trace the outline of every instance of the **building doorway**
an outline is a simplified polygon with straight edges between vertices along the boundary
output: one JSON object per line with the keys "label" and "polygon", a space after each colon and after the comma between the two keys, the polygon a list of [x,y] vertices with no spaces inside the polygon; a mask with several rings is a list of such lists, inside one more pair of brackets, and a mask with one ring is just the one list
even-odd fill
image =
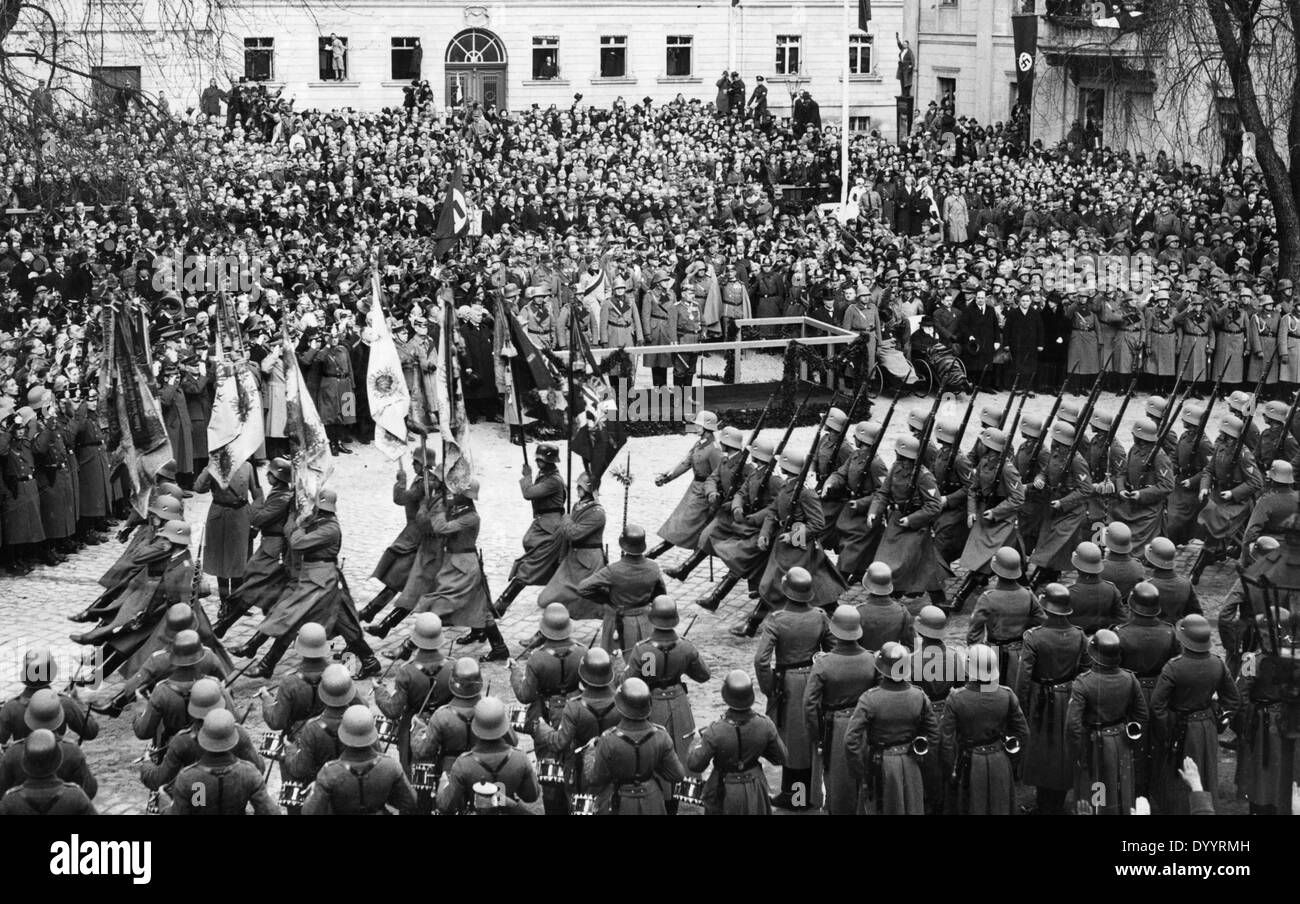
{"label": "building doorway", "polygon": [[448,106],[472,105],[477,102],[485,107],[506,108],[507,60],[504,46],[497,35],[482,29],[468,29],[459,33],[449,42],[445,57],[446,99]]}

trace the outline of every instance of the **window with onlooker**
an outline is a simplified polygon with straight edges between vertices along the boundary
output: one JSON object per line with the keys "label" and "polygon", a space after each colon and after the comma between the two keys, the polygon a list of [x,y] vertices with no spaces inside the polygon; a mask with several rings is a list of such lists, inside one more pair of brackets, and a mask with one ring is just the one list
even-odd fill
{"label": "window with onlooker", "polygon": [[274,38],[268,37],[244,38],[244,78],[249,81],[269,81],[273,79],[274,73]]}
{"label": "window with onlooker", "polygon": [[549,80],[558,78],[559,48],[559,38],[555,36],[533,36],[532,41],[532,79],[537,80]]}
{"label": "window with onlooker", "polygon": [[391,42],[391,79],[396,80],[413,80],[421,77],[423,51],[419,37],[392,37]]}
{"label": "window with onlooker", "polygon": [[627,69],[627,37],[623,35],[602,36],[600,40],[600,78],[621,78],[626,77]]}
{"label": "window with onlooker", "polygon": [[342,81],[347,77],[347,38],[332,34],[319,39],[319,68],[321,81],[333,80]]}
{"label": "window with onlooker", "polygon": [[849,53],[849,69],[851,75],[868,75],[873,73],[873,39],[872,35],[854,34],[850,36]]}
{"label": "window with onlooker", "polygon": [[666,40],[666,59],[665,74],[670,77],[689,77],[692,73],[693,36],[669,35]]}
{"label": "window with onlooker", "polygon": [[798,75],[801,71],[801,48],[802,38],[798,35],[779,35],[777,39],[776,48],[775,75],[781,76]]}

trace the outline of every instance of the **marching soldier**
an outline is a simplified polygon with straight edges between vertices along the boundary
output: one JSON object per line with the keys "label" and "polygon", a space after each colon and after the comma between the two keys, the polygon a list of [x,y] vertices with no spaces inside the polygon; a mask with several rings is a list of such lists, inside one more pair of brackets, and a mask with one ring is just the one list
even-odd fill
{"label": "marching soldier", "polygon": [[691,471],[691,482],[681,500],[658,531],[663,541],[647,554],[647,558],[654,560],[675,546],[686,548],[693,552],[698,548],[700,535],[711,519],[711,511],[705,488],[706,482],[719,466],[723,453],[715,441],[718,425],[717,416],[712,412],[701,410],[692,423],[700,429],[700,438],[683,460],[671,470],[655,477],[655,486],[660,487]]}
{"label": "marching soldier", "polygon": [[493,612],[497,619],[502,618],[512,602],[526,586],[546,585],[558,565],[559,545],[553,540],[565,513],[566,493],[564,483],[558,472],[559,452],[557,447],[549,443],[538,444],[535,456],[538,474],[535,480],[531,467],[525,465],[520,482],[523,498],[532,505],[533,520],[522,540],[524,554],[513,563],[507,585],[493,606]]}
{"label": "marching soldier", "polygon": [[198,745],[202,752],[197,762],[181,770],[168,790],[172,802],[168,815],[244,815],[251,803],[254,815],[280,815],[280,809],[270,797],[260,770],[247,761],[238,757],[235,751],[242,739],[234,715],[224,708],[212,709],[205,717],[198,733]]}
{"label": "marching soldier", "polygon": [[828,627],[834,642],[827,654],[815,658],[804,692],[802,704],[807,731],[816,738],[820,752],[825,789],[825,811],[831,815],[856,815],[861,788],[860,779],[847,762],[844,745],[849,719],[860,697],[876,683],[875,654],[860,644],[863,633],[859,612],[851,605],[837,605]]}
{"label": "marching soldier", "polygon": [[667,576],[683,582],[706,557],[714,552],[713,542],[736,537],[737,524],[733,516],[732,500],[749,471],[738,473],[744,449],[743,434],[736,427],[726,427],[719,434],[722,456],[718,465],[705,481],[704,494],[712,518],[700,534],[696,550],[680,565],[665,572]]}
{"label": "marching soldier", "polygon": [[592,791],[602,803],[602,812],[614,815],[666,815],[666,797],[687,774],[676,754],[673,741],[665,730],[649,720],[652,704],[650,689],[640,678],[628,678],[618,690],[615,699],[620,718],[618,725],[605,731],[595,749],[590,775]]}
{"label": "marching soldier", "polygon": [[1105,527],[1103,538],[1106,548],[1101,577],[1114,585],[1117,589],[1122,599],[1126,599],[1131,589],[1145,577],[1143,565],[1131,556],[1133,545],[1132,534],[1127,523],[1117,520],[1110,523]]}
{"label": "marching soldier", "polygon": [[[13,740],[22,740],[30,731],[25,722],[25,713],[34,695],[39,691],[50,688],[57,675],[56,663],[48,647],[32,647],[25,652],[20,673],[23,690],[16,696],[6,701],[0,709],[0,744],[6,744]],[[99,725],[89,708],[84,707],[70,696],[60,693],[59,698],[64,711],[67,727],[83,741],[93,740],[99,733]]]}
{"label": "marching soldier", "polygon": [[1024,637],[1029,630],[1043,623],[1046,617],[1036,595],[1020,582],[1023,573],[1018,552],[1007,546],[995,553],[992,563],[993,572],[997,579],[993,587],[984,591],[976,602],[967,634],[967,644],[982,643],[994,647],[999,657],[998,671],[1004,685],[1017,688]]}
{"label": "marching soldier", "polygon": [[494,620],[488,623],[491,602],[477,547],[481,521],[476,505],[480,490],[480,482],[470,477],[463,487],[447,498],[439,495],[430,506],[427,527],[429,534],[443,539],[441,563],[431,589],[418,599],[415,611],[431,611],[439,616],[444,625],[465,626],[482,631],[492,646],[482,661],[500,661],[508,658],[509,652]]}
{"label": "marching soldier", "polygon": [[1243,548],[1242,564],[1247,564],[1245,549],[1262,536],[1270,536],[1280,540],[1287,525],[1296,514],[1300,503],[1294,489],[1294,471],[1291,462],[1279,459],[1272,461],[1267,474],[1263,493],[1255,503],[1241,541]]}
{"label": "marching soldier", "polygon": [[[1144,703],[1149,704],[1158,676],[1167,662],[1179,653],[1180,647],[1172,624],[1161,619],[1161,604],[1160,593],[1153,584],[1144,581],[1135,587],[1129,598],[1129,619],[1113,628],[1120,645],[1119,667],[1134,673],[1142,692]],[[1133,756],[1136,794],[1147,797],[1151,772],[1150,752],[1151,748],[1150,732],[1144,732],[1142,738],[1136,742]]]}
{"label": "marching soldier", "polygon": [[912,615],[895,597],[892,569],[886,563],[877,561],[868,567],[862,587],[867,591],[867,599],[856,606],[862,631],[860,643],[863,648],[876,652],[889,642],[898,642],[911,649],[914,642],[914,624]]}
{"label": "marching soldier", "polygon": [[[627,656],[623,679],[638,677],[645,681],[652,694],[651,721],[665,728],[673,740],[678,756],[684,762],[695,734],[695,725],[684,680],[688,677],[701,684],[710,680],[710,672],[694,644],[677,634],[675,629],[679,622],[677,607],[671,597],[663,595],[655,598],[650,609],[649,620],[652,630],[650,637],[637,643]],[[668,802],[668,815],[675,815],[677,800]]]}
{"label": "marching soldier", "polygon": [[1008,439],[1003,430],[987,427],[980,435],[981,454],[974,460],[966,497],[966,524],[969,532],[959,565],[967,570],[967,576],[953,603],[953,611],[961,611],[968,596],[988,578],[990,565],[996,551],[1004,547],[1019,548],[1018,512],[1024,501],[1024,490],[1012,457],[1005,451]]}
{"label": "marching soldier", "polygon": [[814,596],[812,576],[805,569],[795,566],[782,579],[781,590],[784,606],[770,614],[763,622],[754,659],[758,685],[767,697],[767,714],[777,726],[787,750],[787,760],[783,767],[781,793],[772,802],[784,810],[820,807],[820,778],[816,750],[817,736],[810,731],[804,716],[804,693],[816,653],[831,648],[829,621],[824,611],[812,607]]}
{"label": "marching soldier", "polygon": [[919,460],[921,449],[916,437],[906,436],[895,442],[896,457],[886,479],[873,498],[870,509],[869,524],[882,517],[887,519],[885,530],[875,554],[877,559],[890,563],[896,576],[895,589],[898,594],[926,592],[934,604],[943,607],[946,603],[943,588],[952,573],[948,563],[939,559],[929,527],[943,508],[935,477]]}
{"label": "marching soldier", "polygon": [[291,462],[283,458],[275,458],[268,465],[269,493],[248,505],[249,528],[257,530],[261,538],[258,549],[244,565],[243,578],[222,600],[217,621],[213,626],[213,634],[220,639],[251,607],[260,607],[266,614],[279,599],[289,582],[289,574],[285,566],[285,532],[295,509]]}
{"label": "marching soldier", "polygon": [[1200,476],[1200,499],[1206,503],[1196,520],[1208,536],[1191,572],[1191,583],[1197,584],[1204,569],[1211,563],[1231,555],[1231,544],[1242,532],[1250,516],[1254,498],[1263,485],[1263,478],[1243,437],[1243,422],[1236,417],[1228,416],[1222,421],[1212,456]]}
{"label": "marching soldier", "polygon": [[[192,721],[190,725],[170,738],[161,761],[156,763],[147,761],[141,766],[140,781],[151,790],[158,790],[170,784],[182,770],[201,759],[203,750],[198,743],[206,716],[210,712],[227,707],[225,691],[219,682],[211,678],[201,678],[194,683],[186,707]],[[237,744],[232,750],[236,757],[251,764],[260,773],[264,774],[264,763],[248,734],[240,724],[236,724]]]}
{"label": "marching soldier", "polygon": [[1104,577],[1102,555],[1100,548],[1089,540],[1079,543],[1072,558],[1077,575],[1076,581],[1068,587],[1070,605],[1072,612],[1068,620],[1090,637],[1102,628],[1110,628],[1122,623],[1127,618],[1122,596],[1116,585]]}
{"label": "marching soldier", "polygon": [[688,755],[687,768],[700,775],[712,764],[713,768],[702,789],[706,815],[769,815],[771,811],[770,792],[760,759],[777,766],[785,764],[786,751],[775,724],[766,716],[753,710],[755,699],[752,681],[743,670],[732,670],[724,679],[721,694],[727,709],[724,715],[701,731]]}
{"label": "marching soldier", "polygon": [[404,770],[410,773],[412,720],[433,711],[451,700],[452,694],[450,689],[451,667],[439,647],[442,635],[442,621],[436,613],[428,612],[417,616],[410,639],[416,650],[413,658],[397,669],[392,692],[381,679],[374,683],[374,703],[384,715],[396,723],[399,760]]}
{"label": "marching soldier", "polygon": [[321,705],[320,712],[306,722],[298,732],[292,743],[286,741],[283,773],[286,780],[299,783],[304,787],[313,781],[324,764],[338,757],[341,747],[338,738],[338,729],[344,713],[354,702],[356,693],[351,676],[342,664],[335,663],[327,666],[321,676],[317,689]]}
{"label": "marching soldier", "polygon": [[1224,662],[1211,653],[1211,630],[1209,622],[1201,615],[1184,616],[1175,627],[1183,653],[1167,662],[1159,676],[1150,701],[1150,713],[1155,734],[1152,783],[1153,809],[1160,813],[1185,815],[1190,812],[1188,791],[1177,771],[1186,756],[1195,761],[1205,787],[1213,790],[1218,788],[1218,735],[1220,720],[1230,718],[1240,706],[1238,691]]}
{"label": "marching soldier", "polygon": [[1144,555],[1151,568],[1150,574],[1146,578],[1158,591],[1162,619],[1172,625],[1188,614],[1202,614],[1202,608],[1195,589],[1187,576],[1176,571],[1176,548],[1170,539],[1158,536],[1148,545]]}
{"label": "marching soldier", "polygon": [[582,581],[606,564],[603,541],[606,522],[606,513],[597,496],[595,482],[589,473],[585,471],[576,477],[577,501],[561,521],[557,533],[561,549],[558,567],[538,596],[537,605],[541,609],[553,602],[559,602],[568,606],[571,617],[578,619],[600,618],[602,614],[598,606],[586,602],[576,593]]}
{"label": "marching soldier", "polygon": [[851,768],[861,777],[865,812],[877,815],[923,815],[925,811],[924,784],[919,759],[927,755],[932,747],[938,752],[939,737],[938,722],[924,692],[909,682],[910,661],[907,649],[900,644],[888,643],[880,651],[875,664],[879,676],[878,683],[861,696],[850,717],[843,748]]}
{"label": "marching soldier", "polygon": [[509,815],[523,811],[522,804],[534,803],[540,795],[536,774],[527,757],[512,746],[508,714],[505,705],[496,697],[486,697],[476,703],[470,728],[474,741],[470,749],[458,757],[446,773],[447,781],[437,793],[437,811],[444,815],[473,812],[482,815]]}
{"label": "marching soldier", "polygon": [[614,727],[620,718],[615,706],[613,660],[605,649],[594,645],[586,651],[578,668],[581,695],[569,697],[555,729],[541,719],[532,727],[535,742],[558,756],[564,768],[566,777],[565,786],[569,795],[590,793],[589,764],[594,754],[595,742],[605,731]]}
{"label": "marching soldier", "polygon": [[77,785],[64,781],[58,774],[62,763],[63,753],[57,737],[47,729],[37,729],[25,739],[22,757],[22,770],[26,777],[20,786],[9,789],[0,800],[0,816],[23,815],[80,816],[96,815],[96,810],[86,793]]}
{"label": "marching soldier", "polygon": [[968,647],[965,671],[966,683],[949,694],[939,722],[940,747],[943,776],[951,778],[950,812],[960,815],[1012,815],[1015,810],[1015,784],[1013,755],[1027,746],[1030,731],[1018,699],[1012,689],[1000,684],[997,652],[985,645],[977,644]]}
{"label": "marching soldier", "polygon": [[1111,516],[1115,521],[1124,523],[1130,529],[1133,543],[1144,546],[1162,530],[1165,504],[1174,486],[1173,468],[1164,450],[1156,448],[1158,429],[1155,422],[1147,418],[1141,418],[1132,427],[1133,444],[1115,479],[1115,490],[1118,498],[1112,505]]}
{"label": "marching soldier", "polygon": [[619,539],[622,556],[617,562],[609,563],[584,580],[578,587],[578,595],[602,603],[604,614],[601,630],[601,646],[613,653],[616,641],[621,651],[626,652],[651,633],[647,616],[651,600],[666,593],[659,564],[645,557],[646,537],[644,527],[628,523]]}
{"label": "marching soldier", "polygon": [[1174,471],[1175,485],[1166,502],[1165,535],[1176,543],[1185,543],[1191,539],[1197,527],[1198,516],[1204,504],[1200,492],[1201,476],[1214,451],[1212,446],[1199,427],[1205,410],[1200,406],[1189,404],[1184,407],[1181,419],[1186,429],[1179,438],[1171,463]]}
{"label": "marching soldier", "polygon": [[412,815],[417,807],[415,794],[402,768],[377,749],[378,738],[373,715],[364,705],[352,705],[344,712],[338,727],[338,739],[342,747],[338,758],[326,763],[316,776],[302,810],[303,815],[374,815],[394,812],[398,815]]}
{"label": "marching soldier", "polygon": [[1060,418],[1051,427],[1052,446],[1047,465],[1035,479],[1032,485],[1046,494],[1048,509],[1029,563],[1037,568],[1031,584],[1036,587],[1055,580],[1070,567],[1071,557],[1078,543],[1087,538],[1090,523],[1088,519],[1088,499],[1091,494],[1091,485],[1088,467],[1083,455],[1077,451],[1070,455],[1076,436],[1075,428]]}
{"label": "marching soldier", "polygon": [[[1046,471],[1050,458],[1050,451],[1047,442],[1038,443],[1043,431],[1043,423],[1040,418],[1026,414],[1021,420],[1020,431],[1023,440],[1015,452],[1014,459],[1015,468],[1021,479],[1025,498],[1018,514],[1018,535],[1027,555],[1032,555],[1040,532],[1048,513],[1048,498],[1045,486],[1039,486],[1038,477]],[[1037,460],[1029,461],[1037,444]]]}
{"label": "marching soldier", "polygon": [[751,457],[755,465],[740,483],[737,492],[723,504],[731,506],[730,536],[722,536],[718,518],[701,539],[702,545],[707,540],[708,544],[728,568],[728,574],[708,595],[696,601],[696,606],[714,612],[739,581],[746,578],[750,591],[756,593],[768,555],[759,538],[769,510],[781,487],[780,480],[769,467],[773,461],[775,447],[769,439],[755,437],[751,443]]}
{"label": "marching soldier", "polygon": [[[421,527],[419,520],[421,505],[429,494],[425,478],[427,471],[436,464],[435,458],[422,447],[412,451],[412,466],[415,476],[408,486],[407,476],[400,459],[392,490],[392,502],[404,509],[406,519],[402,530],[381,556],[372,576],[384,584],[384,588],[358,613],[361,623],[369,623],[405,588],[420,545]],[[269,473],[275,474],[277,464],[273,461]],[[426,459],[431,459],[427,468]]]}
{"label": "marching soldier", "polygon": [[[44,688],[34,693],[23,716],[24,723],[29,732],[34,733],[43,729],[52,732],[56,738],[62,760],[55,775],[63,781],[71,783],[82,789],[88,798],[94,799],[99,787],[79,743],[71,742],[64,737],[67,722],[62,700],[53,689]],[[24,783],[28,777],[23,767],[28,736],[15,741],[5,749],[0,764],[0,795]]]}
{"label": "marching soldier", "polygon": [[[839,442],[841,436],[847,428],[848,415],[838,407],[832,407],[827,414],[821,438],[818,444],[811,469],[816,482],[823,485],[850,457],[852,446],[847,440]],[[839,512],[839,506],[835,505],[833,511],[830,506],[824,503],[823,508],[825,518],[828,524],[834,524]]]}
{"label": "marching soldier", "polygon": [[1080,448],[1091,476],[1091,491],[1088,498],[1088,516],[1091,524],[1104,523],[1110,520],[1109,511],[1116,488],[1115,477],[1123,468],[1127,456],[1114,427],[1114,414],[1094,408],[1089,423],[1090,430]]}
{"label": "marching soldier", "polygon": [[[561,603],[552,603],[543,611],[540,628],[543,644],[532,651],[521,668],[511,660],[510,681],[516,698],[527,707],[526,730],[531,731],[538,722],[544,721],[552,728],[556,727],[569,697],[577,692],[579,681],[579,666],[587,647],[571,641],[572,623],[566,608]],[[543,804],[548,815],[564,815],[567,811],[567,799],[562,786],[548,785],[542,789]],[[535,737],[535,748],[539,760],[559,751],[551,751],[544,742]]]}
{"label": "marching soldier", "polygon": [[1261,432],[1254,418],[1255,412],[1256,398],[1251,394],[1241,390],[1230,392],[1227,398],[1227,403],[1230,414],[1238,418],[1243,422],[1246,447],[1253,451],[1259,447]]}
{"label": "marching soldier", "polygon": [[1292,464],[1300,457],[1300,443],[1292,431],[1284,431],[1290,407],[1284,402],[1274,400],[1264,405],[1263,412],[1265,426],[1253,450],[1257,462],[1269,463],[1279,459]]}
{"label": "marching soldier", "polygon": [[[1266,614],[1261,612],[1256,618],[1261,650],[1246,654],[1237,684],[1241,705],[1234,728],[1238,741],[1236,785],[1239,796],[1248,799],[1251,815],[1271,815],[1290,813],[1295,769],[1295,740],[1285,728],[1283,689],[1276,681],[1260,681],[1259,660],[1266,655],[1288,656],[1288,650],[1274,648]],[[1289,644],[1294,627],[1288,609],[1274,608],[1274,623],[1279,629],[1279,642]]]}
{"label": "marching soldier", "polygon": [[1086,663],[1088,641],[1083,632],[1067,620],[1072,613],[1068,589],[1059,584],[1049,584],[1044,592],[1043,606],[1047,615],[1046,622],[1027,631],[1024,638],[1016,691],[1030,728],[1030,740],[1025,757],[1023,781],[1036,787],[1036,812],[1041,815],[1063,815],[1066,795],[1074,783],[1074,771],[1067,744],[1067,710],[1073,682]]}
{"label": "marching soldier", "polygon": [[857,444],[847,459],[828,479],[823,489],[824,505],[840,505],[833,529],[826,532],[834,537],[838,548],[837,569],[847,583],[859,582],[874,557],[885,526],[878,520],[873,523],[870,513],[872,499],[888,477],[889,469],[877,452],[881,428],[879,422],[860,422],[853,431]]}
{"label": "marching soldier", "polygon": [[1068,746],[1074,767],[1074,786],[1077,801],[1088,801],[1094,815],[1129,815],[1137,796],[1136,773],[1132,743],[1139,740],[1147,719],[1147,706],[1136,676],[1120,666],[1122,656],[1120,639],[1112,630],[1102,629],[1090,639],[1087,650],[1092,666],[1072,682],[1066,718]]}

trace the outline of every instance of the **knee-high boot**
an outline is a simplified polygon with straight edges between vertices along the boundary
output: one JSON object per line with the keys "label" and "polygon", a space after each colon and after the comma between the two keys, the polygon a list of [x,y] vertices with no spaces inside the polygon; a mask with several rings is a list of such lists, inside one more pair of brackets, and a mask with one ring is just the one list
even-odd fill
{"label": "knee-high boot", "polygon": [[699,565],[707,556],[706,552],[702,550],[697,550],[690,555],[687,560],[678,567],[666,570],[665,575],[679,581],[685,581],[693,569]]}

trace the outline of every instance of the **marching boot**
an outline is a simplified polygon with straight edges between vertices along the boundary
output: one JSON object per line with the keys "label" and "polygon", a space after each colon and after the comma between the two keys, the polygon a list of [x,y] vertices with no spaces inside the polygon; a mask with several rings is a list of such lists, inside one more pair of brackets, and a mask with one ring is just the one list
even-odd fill
{"label": "marching boot", "polygon": [[733,636],[750,638],[754,637],[766,616],[768,610],[765,604],[760,603],[744,623],[733,626],[729,631]]}
{"label": "marching boot", "polygon": [[358,615],[359,621],[367,624],[373,620],[395,596],[396,592],[389,588],[385,588],[384,590],[380,591],[372,601],[364,607]]}
{"label": "marching boot", "polygon": [[362,638],[358,638],[348,644],[348,649],[358,657],[361,666],[353,679],[361,680],[381,674],[383,669],[381,664],[368,644]]}
{"label": "marching boot", "polygon": [[246,612],[230,607],[225,607],[224,612],[220,612],[217,620],[212,626],[213,633],[218,639],[222,639],[231,627],[233,627],[243,616]]}
{"label": "marching boot", "polygon": [[497,618],[503,617],[514,600],[525,587],[525,583],[516,579],[511,579],[496,601],[492,606],[492,610]]}
{"label": "marching boot", "polygon": [[1202,574],[1208,564],[1211,555],[1207,545],[1203,545],[1196,559],[1190,574],[1190,581],[1193,586],[1198,585]]}
{"label": "marching boot", "polygon": [[677,581],[685,581],[693,569],[699,565],[706,557],[707,553],[702,550],[697,550],[691,554],[685,562],[675,568],[669,569],[665,571],[665,575]]}
{"label": "marching boot", "polygon": [[[811,770],[798,770],[783,768],[781,781],[782,789],[779,795],[771,800],[772,806],[781,809],[805,809],[808,804],[807,797],[810,791]],[[802,796],[801,802],[796,802],[795,797],[796,792]]]}
{"label": "marching boot", "polygon": [[252,658],[269,637],[269,636],[256,631],[252,636],[245,644],[229,649],[230,655],[237,658]]}
{"label": "marching boot", "polygon": [[712,612],[716,611],[720,604],[741,579],[739,575],[728,574],[709,594],[696,601],[696,605],[705,610]]}
{"label": "marching boot", "polygon": [[472,628],[471,631],[453,641],[457,645],[469,645],[479,643],[487,639],[485,628]]}
{"label": "marching boot", "polygon": [[496,624],[492,623],[484,627],[484,632],[491,645],[489,652],[479,657],[480,663],[487,663],[508,660],[510,656],[508,647]]}
{"label": "marching boot", "polygon": [[673,548],[674,544],[666,541],[663,541],[646,555],[646,558],[651,559],[656,559],[663,554]]}
{"label": "marching boot", "polygon": [[94,611],[94,603],[91,606],[69,617],[69,620],[75,623],[86,623],[98,620],[98,616]]}
{"label": "marching boot", "polygon": [[276,666],[288,649],[292,639],[287,634],[276,639],[264,657],[253,666],[246,675],[251,678],[269,679],[273,674]]}
{"label": "marching boot", "polygon": [[395,627],[410,614],[410,610],[395,608],[378,624],[365,627],[365,632],[379,639],[384,639],[391,631]]}
{"label": "marching boot", "polygon": [[967,600],[977,588],[983,585],[982,575],[975,571],[971,571],[967,575],[954,598],[951,606],[947,610],[949,614],[955,614],[961,611]]}

